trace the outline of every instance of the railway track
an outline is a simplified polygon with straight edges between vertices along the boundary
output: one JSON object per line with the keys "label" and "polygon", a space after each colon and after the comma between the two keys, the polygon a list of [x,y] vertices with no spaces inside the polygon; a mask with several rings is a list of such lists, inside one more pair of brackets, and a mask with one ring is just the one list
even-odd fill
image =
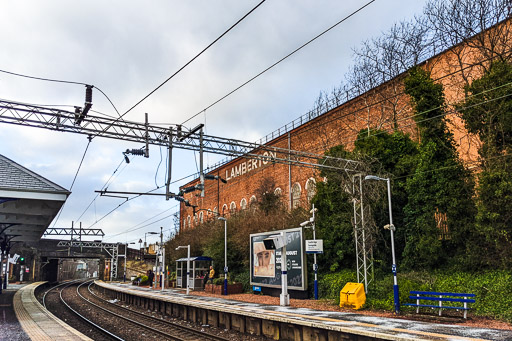
{"label": "railway track", "polygon": [[127,323],[134,324],[145,330],[144,334],[148,333],[152,333],[157,335],[159,339],[174,340],[200,340],[227,341],[230,339],[208,333],[176,323],[142,313],[117,305],[106,300],[95,294],[91,289],[93,282],[80,284],[77,289],[77,293],[85,300],[99,309],[112,314],[121,319]]}
{"label": "railway track", "polygon": [[[218,335],[210,329],[202,332],[202,326],[192,327],[159,317],[151,316],[146,313],[140,312],[112,303],[98,295],[91,287],[94,282],[81,280],[69,282],[56,286],[46,291],[42,298],[43,305],[68,324],[95,340],[138,340],[142,339],[169,340],[207,340],[217,341],[250,340],[252,336],[242,335],[224,334],[225,336]],[[62,309],[63,304],[66,308]]]}
{"label": "railway track", "polygon": [[75,329],[95,340],[107,341],[114,340],[123,340],[80,314],[69,305],[70,304],[63,299],[63,291],[70,287],[75,286],[84,280],[74,280],[76,281],[65,282],[52,287],[44,292],[41,298],[42,303],[44,307],[60,319],[68,324]]}

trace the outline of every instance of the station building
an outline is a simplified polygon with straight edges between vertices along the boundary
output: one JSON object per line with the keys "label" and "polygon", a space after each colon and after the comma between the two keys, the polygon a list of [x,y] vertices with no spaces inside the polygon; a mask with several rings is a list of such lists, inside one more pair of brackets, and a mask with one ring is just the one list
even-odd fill
{"label": "station building", "polygon": [[[407,76],[406,72],[368,91],[349,98],[334,97],[328,106],[308,113],[261,139],[258,143],[268,146],[308,152],[323,155],[328,149],[341,144],[347,148],[352,149],[358,133],[363,129],[378,129],[391,132],[397,129],[409,134],[414,139],[418,139],[418,130],[413,117],[414,113],[409,96],[404,93],[403,79]],[[238,157],[213,168],[205,173],[219,176],[228,182],[205,180],[205,197],[200,197],[196,191],[183,195],[195,208],[180,203],[180,230],[192,228],[208,219],[212,219],[218,214],[226,216],[248,208],[253,203],[258,201],[257,190],[265,179],[270,178],[275,185],[274,192],[279,195],[289,210],[301,206],[307,208],[316,190],[316,183],[322,180],[317,169]],[[468,134],[461,119],[452,106],[464,99],[464,85],[468,80],[480,77],[483,72],[480,64],[491,62],[488,56],[483,54],[476,44],[465,42],[444,51],[426,60],[420,66],[431,72],[432,79],[443,85],[447,104],[446,115],[448,127],[453,134],[460,157],[468,167],[477,162],[479,141],[477,137]],[[507,31],[512,21],[508,20],[480,34],[497,36],[495,31]],[[500,48],[493,47],[503,53],[506,49],[508,35],[498,43],[506,46]],[[199,177],[181,187],[187,187],[199,184]],[[482,38],[476,35],[475,40]]]}

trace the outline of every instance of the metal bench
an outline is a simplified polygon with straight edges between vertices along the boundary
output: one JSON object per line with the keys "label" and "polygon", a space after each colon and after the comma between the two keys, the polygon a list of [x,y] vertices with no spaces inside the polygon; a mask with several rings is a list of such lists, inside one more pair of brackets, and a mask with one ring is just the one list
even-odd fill
{"label": "metal bench", "polygon": [[[416,303],[407,303],[402,305],[416,307],[416,313],[419,313],[419,308],[422,307],[439,308],[439,316],[442,316],[442,309],[450,309],[463,310],[465,320],[467,317],[467,312],[470,308],[468,307],[468,303],[475,303],[475,299],[469,298],[471,297],[475,298],[475,294],[463,293],[434,292],[423,291],[410,291],[409,299],[416,300]],[[443,305],[443,302],[452,302],[463,303],[463,306],[451,306]],[[420,301],[436,301],[439,303],[437,305],[431,304],[420,304]]]}

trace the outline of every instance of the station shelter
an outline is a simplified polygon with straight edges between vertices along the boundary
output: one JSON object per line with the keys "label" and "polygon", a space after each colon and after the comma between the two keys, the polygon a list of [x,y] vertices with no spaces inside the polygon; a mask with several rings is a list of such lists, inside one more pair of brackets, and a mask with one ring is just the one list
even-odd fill
{"label": "station shelter", "polygon": [[197,256],[199,257],[181,258],[176,261],[176,287],[181,288],[186,288],[187,266],[187,261],[191,262],[190,263],[190,267],[189,288],[193,290],[200,290],[204,289],[204,278],[207,274],[209,272],[209,268],[212,263],[212,258],[204,256]]}

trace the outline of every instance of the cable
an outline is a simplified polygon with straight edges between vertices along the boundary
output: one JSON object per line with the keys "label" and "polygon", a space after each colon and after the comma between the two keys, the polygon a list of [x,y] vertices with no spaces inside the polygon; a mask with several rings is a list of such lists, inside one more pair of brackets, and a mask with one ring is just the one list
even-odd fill
{"label": "cable", "polygon": [[[129,201],[130,201],[139,197],[145,194],[151,193],[165,186],[163,185],[155,188],[151,190],[144,193],[139,194],[127,199],[116,207],[103,216],[98,220],[97,220],[91,225],[88,227],[90,228],[103,219],[109,215],[122,206]],[[193,174],[186,176],[172,182],[169,184],[173,184],[193,176],[195,175]]]}
{"label": "cable", "polygon": [[[123,159],[120,163],[116,168],[109,178],[102,187],[101,189],[102,191],[105,187],[106,188],[110,181],[114,176],[118,170],[120,166],[124,163],[125,163],[124,158]],[[99,194],[98,192],[95,197],[93,199],[81,214],[75,221],[79,221],[80,219],[95,201],[98,198]],[[120,174],[124,169],[124,168],[116,175],[116,176]],[[125,167],[126,169],[126,164]]]}
{"label": "cable", "polygon": [[[135,232],[133,231],[139,230],[145,227],[149,226],[166,219],[173,216],[176,213],[171,213],[173,214],[168,215],[157,220],[142,226],[136,228],[132,228],[128,230],[124,231],[120,233],[115,234],[105,238],[106,239],[110,239],[117,236],[130,232]],[[175,206],[170,208],[165,211],[167,211],[178,207],[178,205]],[[145,221],[152,219],[152,218],[148,219]],[[161,214],[164,212],[160,213]]]}
{"label": "cable", "polygon": [[183,66],[179,69],[162,83],[153,90],[147,95],[125,112],[120,118],[124,117],[124,116],[150,96],[175,76],[190,64],[218,41],[248,16],[267,0],[263,0],[252,9],[222,34],[206,47],[199,53]]}
{"label": "cable", "polygon": [[161,146],[159,146],[160,156],[160,161],[157,167],[157,169],[155,173],[155,177],[154,182],[155,180],[155,186],[158,187],[157,181],[157,177],[160,166],[162,162],[162,155]]}
{"label": "cable", "polygon": [[[360,112],[366,111],[370,108],[386,103],[386,102],[403,95],[405,95],[405,91],[401,91],[388,97],[384,97],[384,98],[368,105],[333,118],[324,120],[320,123],[316,123],[316,125],[311,124],[309,127],[306,127],[297,132],[297,136],[298,135],[304,134],[314,129],[327,125],[331,123],[345,118],[350,115],[354,115]],[[474,63],[475,64],[470,64],[465,67],[444,75],[433,80],[434,82],[439,81],[445,78],[449,77],[473,67],[481,65],[484,62],[490,62],[494,59],[498,59],[498,56],[493,56]],[[328,111],[338,110],[343,104],[336,108]],[[376,88],[374,88],[365,93],[368,93]],[[400,75],[395,78],[401,77]],[[511,52],[512,50],[507,52]]]}
{"label": "cable", "polygon": [[73,187],[77,177],[82,165],[89,147],[90,144],[92,140],[90,137],[88,143],[84,152],[78,168],[73,180],[70,188],[69,191],[71,191]]}
{"label": "cable", "polygon": [[[69,81],[53,79],[38,77],[21,74],[8,71],[0,69],[0,73],[1,72],[12,75],[26,78],[31,79],[44,81],[61,83],[70,84],[89,86],[90,85],[82,82]],[[103,95],[110,103],[120,117],[121,117],[117,109],[113,103],[107,95],[99,88],[95,86],[94,86],[99,92],[103,94]]]}
{"label": "cable", "polygon": [[[74,105],[64,104],[42,104],[32,103],[17,101],[17,103],[25,105],[43,107],[51,107],[49,108],[62,107],[75,108],[75,106]],[[89,112],[93,112],[100,115],[114,119],[115,119],[115,117],[96,110],[90,109]],[[10,102],[11,100],[3,98],[0,98],[1,102],[2,101]],[[152,124],[155,125],[172,125],[168,123],[162,123],[160,124]]]}
{"label": "cable", "polygon": [[[69,192],[71,192],[77,177],[80,170],[85,157],[88,150],[90,144],[92,140],[90,137],[88,140],[88,143],[86,147],[79,165],[71,185]],[[63,204],[61,207],[53,225],[54,228],[60,218],[62,212],[64,208],[66,202],[65,200]]]}
{"label": "cable", "polygon": [[350,14],[310,40],[284,57],[256,75],[233,90],[199,112],[186,120],[181,124],[184,124],[194,118],[203,112],[212,107],[229,96],[257,78],[268,71],[274,67],[312,42],[331,30],[340,24],[356,14],[368,6],[377,0],[371,0],[363,6],[358,9]]}

